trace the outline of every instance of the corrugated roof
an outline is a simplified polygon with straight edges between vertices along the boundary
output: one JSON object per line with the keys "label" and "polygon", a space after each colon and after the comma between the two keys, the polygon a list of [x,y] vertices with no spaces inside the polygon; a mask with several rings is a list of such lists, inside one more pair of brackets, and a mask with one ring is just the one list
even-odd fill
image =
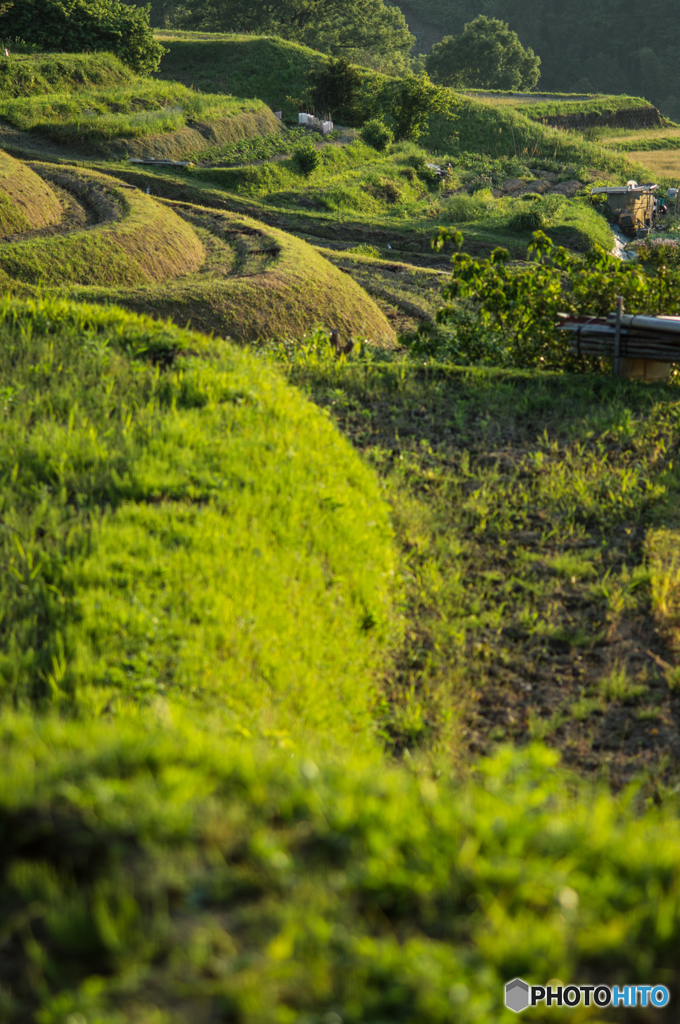
{"label": "corrugated roof", "polygon": [[592,189],[591,194],[619,194],[651,192],[659,188],[659,184],[643,184],[645,185],[628,186],[600,187]]}

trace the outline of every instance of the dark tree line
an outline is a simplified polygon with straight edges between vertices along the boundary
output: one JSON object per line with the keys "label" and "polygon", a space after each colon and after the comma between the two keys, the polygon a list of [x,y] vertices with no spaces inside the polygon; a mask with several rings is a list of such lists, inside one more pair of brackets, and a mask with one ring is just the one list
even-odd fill
{"label": "dark tree line", "polygon": [[650,0],[642,6],[638,0],[408,0],[408,8],[439,29],[442,36],[460,34],[464,26],[480,14],[503,20],[517,33],[523,45],[532,49],[541,59],[540,88],[544,90],[625,93],[644,96],[669,116],[680,118],[680,3],[676,0]]}

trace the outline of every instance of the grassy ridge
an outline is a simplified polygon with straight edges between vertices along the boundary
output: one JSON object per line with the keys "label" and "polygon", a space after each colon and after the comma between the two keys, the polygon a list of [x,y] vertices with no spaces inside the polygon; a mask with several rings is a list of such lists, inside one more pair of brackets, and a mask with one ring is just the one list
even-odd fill
{"label": "grassy ridge", "polygon": [[[131,285],[151,281],[164,280],[198,269],[204,257],[203,247],[195,234],[182,219],[138,191],[124,189],[110,179],[93,171],[61,172],[54,176],[76,194],[94,192],[106,204],[109,222],[68,234],[7,242],[0,248],[0,270],[11,280],[46,286],[69,285],[74,283]],[[44,174],[55,173],[44,167]]]}
{"label": "grassy ridge", "polygon": [[622,95],[615,96],[600,96],[574,101],[540,101],[536,103],[523,103],[521,107],[531,119],[539,119],[551,117],[568,116],[583,114],[592,114],[601,115],[622,110],[634,110],[648,108],[652,106],[645,98]]}
{"label": "grassy ridge", "polygon": [[394,344],[394,332],[385,317],[371,298],[349,278],[316,253],[312,247],[292,236],[247,218],[179,204],[174,208],[171,203],[167,213],[173,217],[181,216],[198,231],[208,256],[200,271],[175,281],[133,289],[89,288],[68,290],[73,297],[96,302],[114,302],[132,310],[170,319],[182,326],[188,325],[242,342],[262,340],[299,338],[319,325],[339,330],[343,338],[363,336],[378,344]]}
{"label": "grassy ridge", "polygon": [[176,83],[170,84],[140,80],[134,84],[112,89],[81,89],[72,93],[54,93],[0,99],[0,115],[21,131],[38,130],[57,142],[72,144],[101,143],[120,138],[134,139],[149,135],[175,131],[190,123],[225,120],[260,108],[263,104],[196,92]]}
{"label": "grassy ridge", "polygon": [[61,302],[37,303],[6,300],[0,310],[3,437],[0,452],[2,494],[2,624],[0,630],[0,698],[5,705],[50,704],[81,714],[143,706],[159,696],[217,718],[228,732],[292,734],[299,740],[320,730],[338,743],[371,735],[372,676],[379,644],[388,630],[393,561],[389,516],[370,473],[322,414],[251,357],[227,345],[128,314]]}
{"label": "grassy ridge", "polygon": [[186,154],[280,131],[280,124],[262,102],[237,100],[223,95],[206,95],[175,82],[168,84],[137,77],[111,54],[40,55],[0,58],[0,116],[21,133],[38,133],[58,146],[111,156],[142,155],[179,159]]}
{"label": "grassy ridge", "polygon": [[10,58],[0,57],[0,94],[4,97],[23,97],[54,92],[67,92],[84,88],[120,87],[134,82],[138,77],[113,54],[102,53],[90,54],[47,54],[39,53],[26,55],[12,53]]}
{"label": "grassy ridge", "polygon": [[[343,337],[367,336],[378,343],[394,343],[395,335],[386,318],[365,292],[303,242],[249,219],[181,204],[161,204],[139,191],[94,171],[35,164],[44,176],[96,208],[100,223],[68,233],[6,242],[0,251],[0,269],[8,288],[18,284],[68,290],[74,297],[121,304],[133,310],[152,314],[242,341],[300,337],[318,325],[338,329]],[[54,202],[45,182],[27,169]],[[24,166],[10,160],[11,167]]]}
{"label": "grassy ridge", "polygon": [[0,236],[43,228],[58,223],[62,217],[61,205],[49,186],[29,167],[0,150]]}

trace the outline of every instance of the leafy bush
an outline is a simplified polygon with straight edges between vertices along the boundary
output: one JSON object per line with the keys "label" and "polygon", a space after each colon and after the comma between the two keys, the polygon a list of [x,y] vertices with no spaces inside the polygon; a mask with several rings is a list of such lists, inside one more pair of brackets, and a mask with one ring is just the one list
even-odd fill
{"label": "leafy bush", "polygon": [[486,213],[487,204],[481,200],[471,196],[461,194],[450,197],[443,210],[441,218],[444,222],[457,223],[462,223],[479,220]]}
{"label": "leafy bush", "polygon": [[634,247],[638,257],[642,262],[646,262],[654,266],[666,266],[680,269],[680,242],[674,239],[649,239],[636,243]]}
{"label": "leafy bush", "polygon": [[332,58],[311,72],[312,91],[311,98],[315,109],[324,112],[330,112],[333,120],[353,121],[355,114],[355,105],[361,84],[361,77],[357,68],[350,63],[346,57]]}
{"label": "leafy bush", "polygon": [[0,12],[0,38],[11,39],[18,37],[43,49],[70,52],[110,51],[139,74],[149,74],[158,70],[164,47],[154,39],[149,22],[149,7],[136,7],[114,0],[19,0],[15,3],[5,4]]}
{"label": "leafy bush", "polygon": [[398,183],[391,179],[383,176],[376,176],[370,180],[367,186],[367,190],[370,195],[388,204],[393,204],[399,202],[403,196],[403,192]]}
{"label": "leafy bush", "polygon": [[394,140],[394,134],[391,129],[379,118],[373,118],[365,124],[361,130],[361,139],[368,145],[381,152],[385,150]]}
{"label": "leafy bush", "polygon": [[311,141],[307,141],[296,147],[293,152],[293,161],[299,171],[308,177],[319,165],[321,158],[319,152]]}
{"label": "leafy bush", "polygon": [[386,119],[391,125],[396,139],[416,140],[427,132],[432,118],[437,114],[445,114],[448,110],[450,101],[446,91],[434,86],[426,76],[420,76],[411,74],[399,79],[385,81],[377,98],[377,110],[383,113]]}
{"label": "leafy bush", "polygon": [[541,209],[535,206],[526,210],[522,210],[511,217],[508,222],[508,227],[512,230],[519,232],[536,231],[542,229],[546,226]]}
{"label": "leafy bush", "polygon": [[[652,272],[647,274],[641,265],[622,262],[598,248],[582,257],[555,245],[542,231],[536,231],[528,248],[529,266],[509,267],[509,251],[497,247],[488,259],[479,260],[458,251],[452,258],[453,274],[442,293],[446,302],[437,315],[437,321],[453,330],[453,348],[464,355],[466,361],[494,362],[498,365],[560,369],[577,369],[600,364],[569,352],[567,336],[556,331],[558,312],[589,315],[605,315],[615,309],[616,295],[623,295],[628,313],[680,314],[680,269],[670,268],[661,248]],[[443,355],[451,344],[444,338],[424,338],[417,343]],[[460,232],[441,228],[434,245],[441,247],[448,239],[458,247],[462,241]]]}

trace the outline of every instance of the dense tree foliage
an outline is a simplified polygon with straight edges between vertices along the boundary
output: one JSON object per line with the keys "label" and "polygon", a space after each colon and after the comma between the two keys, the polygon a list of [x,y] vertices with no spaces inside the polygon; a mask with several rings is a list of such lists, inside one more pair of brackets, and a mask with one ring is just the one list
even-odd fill
{"label": "dense tree foliage", "polygon": [[387,70],[405,69],[407,56],[415,40],[409,31],[403,15],[397,6],[388,6],[381,0],[185,0],[177,9],[172,20],[179,27],[209,31],[237,31],[275,34],[333,55],[342,55],[353,60]]}
{"label": "dense tree foliage", "polygon": [[680,117],[680,85],[677,80],[677,69],[680,59],[680,7],[675,0],[651,0],[643,9],[633,0],[516,0],[408,0],[408,8],[443,35],[460,33],[464,25],[480,14],[504,20],[519,36],[524,46],[530,46],[541,58],[541,87],[547,90],[641,94],[657,105],[669,116]]}
{"label": "dense tree foliage", "polygon": [[130,6],[115,0],[17,0],[13,4],[8,2],[0,6],[0,37],[6,41],[19,38],[26,42],[35,44],[43,49],[68,52],[105,51],[113,52],[138,73],[147,74],[157,70],[164,49],[153,37],[149,22],[150,7]]}
{"label": "dense tree foliage", "polygon": [[480,15],[465,26],[461,36],[446,36],[440,43],[435,45],[426,62],[427,69],[431,77],[440,84],[457,87],[468,87],[509,90],[534,88],[540,75],[540,60],[530,48],[525,49],[514,31],[510,30],[506,23]]}

